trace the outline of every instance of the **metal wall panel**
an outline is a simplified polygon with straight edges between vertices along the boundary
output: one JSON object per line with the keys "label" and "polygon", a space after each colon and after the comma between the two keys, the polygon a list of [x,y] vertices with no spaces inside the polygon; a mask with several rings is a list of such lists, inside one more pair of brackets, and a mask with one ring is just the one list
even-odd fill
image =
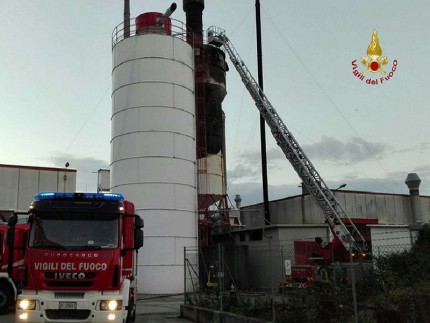
{"label": "metal wall panel", "polygon": [[378,218],[377,213],[376,199],[374,194],[365,194],[365,199],[366,213],[364,218],[369,219],[376,219]]}
{"label": "metal wall panel", "polygon": [[17,210],[18,196],[19,174],[19,168],[1,167],[0,168],[0,209],[5,210]]}
{"label": "metal wall panel", "polygon": [[34,192],[38,193],[39,183],[39,170],[21,169],[20,170],[19,182],[18,191],[18,205],[17,210],[28,210],[30,203],[33,199],[35,194]]}
{"label": "metal wall panel", "polygon": [[[54,191],[52,192],[62,191],[75,192],[76,188],[76,171],[57,168],[5,165],[0,165],[0,209],[3,210],[27,211],[30,204],[33,200],[36,193],[43,191]],[[64,175],[68,176],[64,182]]]}
{"label": "metal wall panel", "polygon": [[[53,191],[58,191],[59,187],[58,186],[58,181],[59,174],[57,171],[53,172],[54,171],[48,171],[40,170],[39,183],[38,191],[40,192]],[[70,172],[68,176],[72,176]]]}
{"label": "metal wall panel", "polygon": [[355,216],[357,218],[367,218],[366,196],[367,195],[361,194],[354,194],[355,196],[356,205]]}
{"label": "metal wall panel", "polygon": [[341,202],[338,200],[341,205],[344,209],[347,215],[351,218],[357,218],[357,204],[356,197],[355,195],[351,195],[341,192],[337,192],[336,194],[336,198],[341,198]]}
{"label": "metal wall panel", "polygon": [[[398,224],[397,220],[396,209],[395,201],[394,196],[384,196],[385,204],[385,209],[386,219],[385,223],[388,224]],[[382,223],[382,219],[381,217],[381,221]]]}

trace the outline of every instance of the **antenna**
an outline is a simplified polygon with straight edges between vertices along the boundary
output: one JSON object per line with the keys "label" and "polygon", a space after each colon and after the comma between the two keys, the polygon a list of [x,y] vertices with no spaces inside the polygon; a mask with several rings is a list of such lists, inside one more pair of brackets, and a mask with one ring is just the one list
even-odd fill
{"label": "antenna", "polygon": [[[64,182],[64,192],[66,192],[66,187],[67,175],[65,171],[63,178]],[[66,170],[68,170],[66,169],[70,166],[69,162],[66,162],[65,166]]]}

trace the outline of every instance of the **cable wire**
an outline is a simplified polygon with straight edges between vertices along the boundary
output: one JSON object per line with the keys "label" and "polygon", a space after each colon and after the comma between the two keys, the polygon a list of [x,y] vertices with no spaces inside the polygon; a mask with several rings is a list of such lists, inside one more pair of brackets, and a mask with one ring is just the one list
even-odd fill
{"label": "cable wire", "polygon": [[[349,121],[337,106],[333,99],[330,96],[324,89],[310,70],[303,62],[300,57],[285,37],[280,31],[266,11],[262,6],[262,10],[274,28],[299,62],[323,94],[345,122],[350,128],[357,137],[361,139],[369,153],[373,154],[372,150],[366,143],[358,133]],[[395,185],[398,186],[398,183],[390,176],[388,172],[378,160],[375,160],[383,171],[384,171],[388,178],[390,178]],[[392,192],[392,190],[381,183],[378,183],[387,190]]]}

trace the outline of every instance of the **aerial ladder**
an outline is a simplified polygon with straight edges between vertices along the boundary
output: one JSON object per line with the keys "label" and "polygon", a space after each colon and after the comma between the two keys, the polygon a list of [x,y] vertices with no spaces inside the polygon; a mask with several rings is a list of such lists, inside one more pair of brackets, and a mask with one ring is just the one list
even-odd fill
{"label": "aerial ladder", "polygon": [[346,250],[352,253],[364,253],[367,249],[366,241],[336,199],[334,194],[325,183],[290,131],[288,129],[250,72],[226,35],[224,29],[213,26],[208,29],[208,43],[215,46],[224,48],[237,71],[260,112],[271,131],[274,138],[297,173],[305,186],[323,212],[327,223],[333,235],[339,239]]}

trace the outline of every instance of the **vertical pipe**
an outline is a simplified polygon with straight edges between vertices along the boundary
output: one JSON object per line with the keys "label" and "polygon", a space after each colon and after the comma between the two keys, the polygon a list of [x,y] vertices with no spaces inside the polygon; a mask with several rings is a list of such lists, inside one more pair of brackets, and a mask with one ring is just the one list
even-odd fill
{"label": "vertical pipe", "polygon": [[64,185],[64,192],[66,192],[66,187],[67,177],[68,179],[66,171],[64,171],[63,179],[64,183],[63,187]]}
{"label": "vertical pipe", "polygon": [[184,304],[187,304],[186,300],[187,292],[187,288],[186,279],[187,281],[186,269],[187,265],[186,260],[186,246],[184,246],[183,260],[184,266],[184,294]]}
{"label": "vertical pipe", "polygon": [[[261,114],[260,116],[260,129],[261,151],[262,174],[263,188],[264,214],[266,223],[270,223],[269,201],[268,194],[268,188],[267,165],[266,143],[265,128],[265,121]],[[260,7],[260,1],[256,0],[255,4],[256,10],[257,49],[258,73],[258,82],[261,89],[263,90],[263,77],[262,54],[261,26]]]}
{"label": "vertical pipe", "polygon": [[269,263],[270,267],[270,271],[271,281],[270,280],[271,288],[271,298],[272,316],[272,322],[276,322],[276,314],[275,305],[274,286],[274,277],[273,269],[274,265],[273,263],[272,244],[272,236],[266,238],[270,239],[269,240],[269,256],[270,260]]}
{"label": "vertical pipe", "polygon": [[218,276],[218,280],[220,300],[220,310],[222,313],[223,309],[223,279],[224,275],[223,268],[223,248],[221,244],[219,242],[218,245]]}
{"label": "vertical pipe", "polygon": [[128,38],[130,35],[130,4],[129,0],[124,0],[124,38]]}
{"label": "vertical pipe", "polygon": [[417,173],[409,173],[405,181],[405,183],[408,187],[409,189],[411,205],[412,213],[412,218],[415,224],[422,224],[423,222],[423,216],[422,212],[421,199],[419,193],[419,188],[421,181]]}
{"label": "vertical pipe", "polygon": [[354,323],[358,323],[358,319],[357,302],[356,290],[355,271],[355,266],[353,266],[352,249],[352,242],[350,242],[350,252],[349,250],[350,258],[350,272],[351,276],[352,294],[353,301],[354,315]]}
{"label": "vertical pipe", "polygon": [[183,9],[186,15],[187,36],[187,40],[190,44],[194,41],[195,44],[203,44],[203,36],[202,29],[203,31],[202,14],[205,5],[204,0],[183,0]]}

